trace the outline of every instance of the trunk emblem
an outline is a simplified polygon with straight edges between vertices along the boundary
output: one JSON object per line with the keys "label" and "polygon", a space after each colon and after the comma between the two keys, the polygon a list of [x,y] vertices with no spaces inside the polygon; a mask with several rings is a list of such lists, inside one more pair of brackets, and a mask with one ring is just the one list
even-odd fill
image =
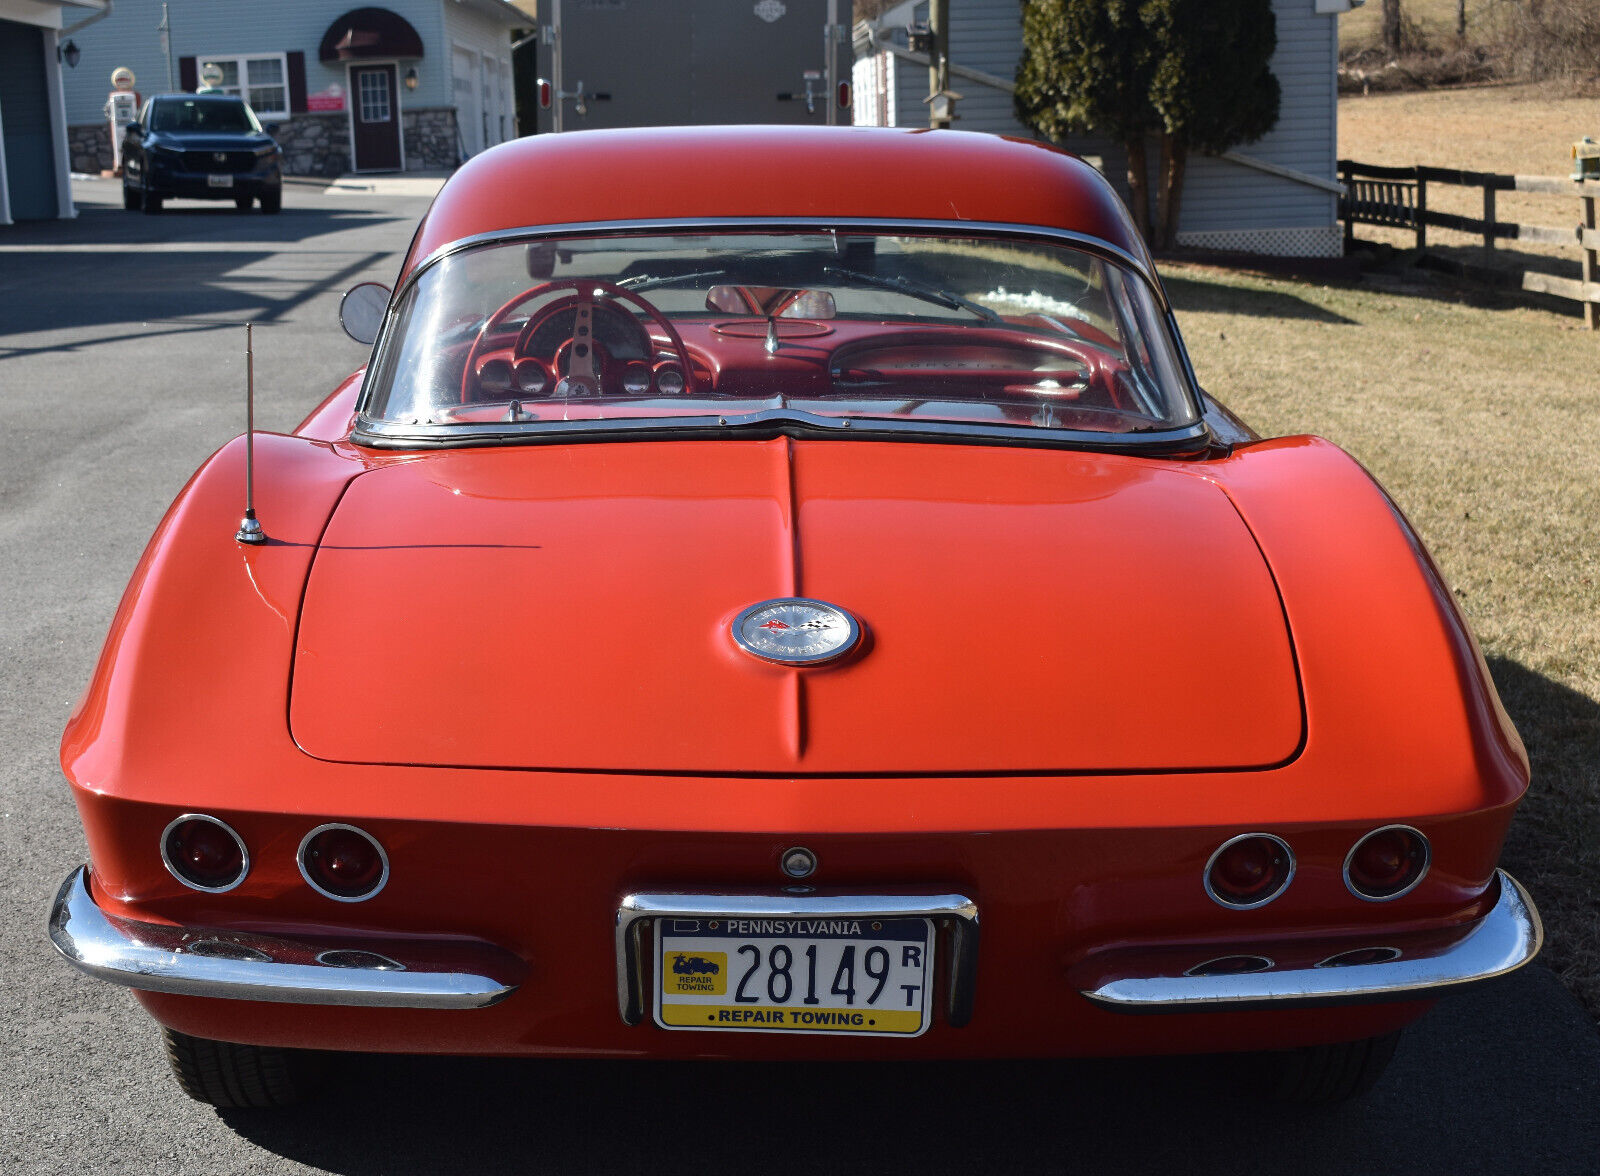
{"label": "trunk emblem", "polygon": [[793,598],[780,598],[759,603],[744,610],[732,621],[731,634],[738,647],[756,658],[776,664],[795,666],[815,665],[838,659],[856,647],[861,637],[861,627],[853,616],[841,608],[821,601]]}

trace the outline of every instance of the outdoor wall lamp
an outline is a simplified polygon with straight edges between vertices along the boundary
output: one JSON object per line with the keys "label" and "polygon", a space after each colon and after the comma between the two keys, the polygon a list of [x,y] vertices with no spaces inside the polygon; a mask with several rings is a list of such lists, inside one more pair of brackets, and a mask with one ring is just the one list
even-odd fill
{"label": "outdoor wall lamp", "polygon": [[64,45],[58,47],[59,58],[64,61],[69,68],[75,68],[81,57],[81,51],[70,38]]}
{"label": "outdoor wall lamp", "polygon": [[417,71],[415,67],[410,67],[404,75],[404,85],[408,91],[415,91],[418,85],[419,80]]}

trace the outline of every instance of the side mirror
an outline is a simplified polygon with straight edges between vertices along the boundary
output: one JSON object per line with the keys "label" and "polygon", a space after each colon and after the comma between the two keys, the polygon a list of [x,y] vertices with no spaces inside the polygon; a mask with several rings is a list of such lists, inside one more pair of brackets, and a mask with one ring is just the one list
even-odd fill
{"label": "side mirror", "polygon": [[136,121],[122,124],[124,132],[125,138],[142,138],[143,131],[140,123]]}
{"label": "side mirror", "polygon": [[342,327],[351,338],[362,344],[371,345],[377,337],[391,294],[389,287],[373,282],[364,282],[351,287],[340,300],[339,315]]}

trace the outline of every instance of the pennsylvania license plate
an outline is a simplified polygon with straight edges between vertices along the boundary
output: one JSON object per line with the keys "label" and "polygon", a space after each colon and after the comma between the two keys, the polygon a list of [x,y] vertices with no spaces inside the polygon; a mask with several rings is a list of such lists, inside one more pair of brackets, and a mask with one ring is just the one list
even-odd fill
{"label": "pennsylvania license plate", "polygon": [[655,1020],[663,1028],[694,1030],[916,1036],[927,1028],[928,991],[933,977],[933,927],[926,918],[788,917],[723,917],[683,918],[668,916],[655,921]]}
{"label": "pennsylvania license plate", "polygon": [[208,186],[214,188],[232,188],[234,177],[230,174],[212,174],[207,177]]}

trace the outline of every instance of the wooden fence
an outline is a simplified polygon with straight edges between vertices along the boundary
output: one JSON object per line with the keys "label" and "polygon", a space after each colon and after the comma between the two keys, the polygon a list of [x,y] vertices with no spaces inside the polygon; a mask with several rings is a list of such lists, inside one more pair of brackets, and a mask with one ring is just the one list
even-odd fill
{"label": "wooden fence", "polygon": [[[1600,326],[1600,237],[1596,217],[1596,199],[1600,197],[1600,181],[1576,181],[1562,177],[1522,176],[1420,166],[1400,168],[1375,166],[1342,159],[1338,166],[1345,193],[1339,200],[1347,253],[1354,240],[1354,227],[1357,223],[1415,229],[1416,250],[1426,252],[1428,227],[1446,228],[1479,235],[1483,250],[1492,251],[1500,239],[1575,246],[1581,276],[1572,278],[1529,271],[1520,275],[1523,289],[1577,301],[1583,304],[1586,325],[1592,330]],[[1500,221],[1496,217],[1496,193],[1509,191],[1577,197],[1581,204],[1581,219],[1569,227],[1553,227]],[[1483,214],[1480,219],[1429,210],[1427,201],[1429,183],[1481,188]]]}

